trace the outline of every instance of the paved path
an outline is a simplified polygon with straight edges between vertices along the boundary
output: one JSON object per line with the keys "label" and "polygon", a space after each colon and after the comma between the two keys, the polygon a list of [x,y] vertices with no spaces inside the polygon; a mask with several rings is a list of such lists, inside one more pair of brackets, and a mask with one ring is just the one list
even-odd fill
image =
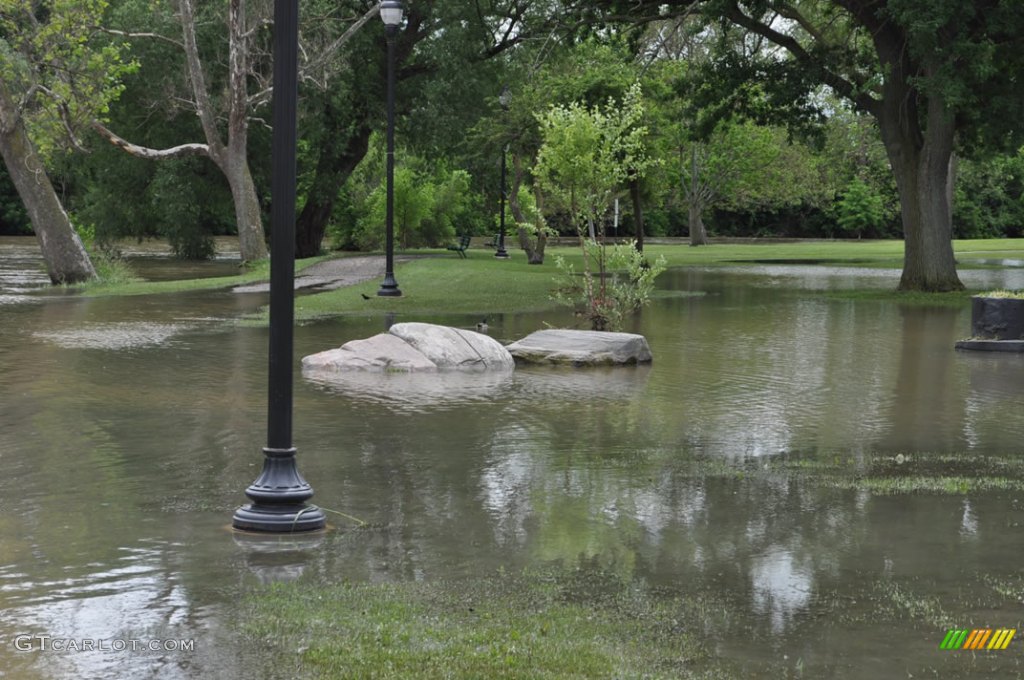
{"label": "paved path", "polygon": [[[385,269],[385,258],[381,255],[368,256],[344,257],[324,261],[306,268],[296,275],[294,284],[296,290],[302,289],[320,291],[332,290],[383,277]],[[269,293],[269,282],[264,282],[234,287],[233,292],[240,293]],[[406,262],[416,258],[407,256],[395,257],[395,263]]]}

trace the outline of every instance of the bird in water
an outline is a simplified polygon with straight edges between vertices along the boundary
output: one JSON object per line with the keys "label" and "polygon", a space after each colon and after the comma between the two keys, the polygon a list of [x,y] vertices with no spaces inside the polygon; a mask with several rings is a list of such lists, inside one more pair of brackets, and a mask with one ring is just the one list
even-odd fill
{"label": "bird in water", "polygon": [[476,330],[481,333],[487,333],[489,328],[485,318],[476,324]]}

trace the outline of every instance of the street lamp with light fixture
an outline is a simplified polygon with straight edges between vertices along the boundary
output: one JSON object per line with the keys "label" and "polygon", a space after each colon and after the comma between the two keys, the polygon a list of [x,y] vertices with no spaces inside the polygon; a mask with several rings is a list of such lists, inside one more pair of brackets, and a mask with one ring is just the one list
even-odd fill
{"label": "street lamp with light fixture", "polygon": [[380,15],[386,27],[387,59],[387,108],[386,197],[386,265],[385,278],[376,295],[396,297],[403,295],[394,276],[394,113],[395,103],[394,84],[395,38],[403,18],[403,6],[399,0],[383,0],[380,4]]}
{"label": "street lamp with light fixture", "polygon": [[244,492],[253,503],[237,508],[231,525],[236,529],[269,533],[288,533],[313,531],[325,528],[326,519],[322,509],[305,503],[313,496],[313,490],[298,471],[292,442],[294,279],[296,182],[298,8],[298,0],[275,0],[274,15],[272,177],[270,306],[267,445],[264,449],[263,472]]}
{"label": "street lamp with light fixture", "polygon": [[[508,149],[507,145],[503,146],[500,165],[500,211],[499,234],[497,248],[495,255],[496,258],[505,259],[509,258],[505,245],[506,228],[505,223],[506,187],[506,157]],[[506,84],[499,95],[498,99],[503,111],[507,115],[511,99],[510,88]]]}

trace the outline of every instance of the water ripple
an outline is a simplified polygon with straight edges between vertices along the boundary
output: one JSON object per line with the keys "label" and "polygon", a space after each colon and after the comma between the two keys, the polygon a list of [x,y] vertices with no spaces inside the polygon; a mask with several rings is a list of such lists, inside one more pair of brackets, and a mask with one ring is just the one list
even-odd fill
{"label": "water ripple", "polygon": [[71,328],[56,331],[36,332],[33,336],[67,349],[97,349],[118,350],[160,346],[166,344],[169,339],[191,328],[185,325],[172,324],[127,322],[89,324],[85,327]]}

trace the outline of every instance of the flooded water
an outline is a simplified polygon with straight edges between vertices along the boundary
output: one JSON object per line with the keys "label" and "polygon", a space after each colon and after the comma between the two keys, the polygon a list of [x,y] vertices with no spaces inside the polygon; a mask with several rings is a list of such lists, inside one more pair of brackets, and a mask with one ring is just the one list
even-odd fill
{"label": "flooded water", "polygon": [[[331,512],[332,532],[303,541],[254,541],[230,533],[229,518],[261,466],[264,441],[267,331],[234,323],[266,298],[220,291],[120,299],[29,293],[46,282],[30,241],[0,240],[0,678],[266,677],[264,652],[240,631],[241,598],[269,582],[296,579],[318,582],[454,579],[541,565],[607,570],[656,591],[701,595],[722,608],[722,616],[694,624],[738,677],[891,677],[1018,677],[1021,640],[1002,653],[939,651],[947,628],[1021,628],[1024,583],[1019,557],[1024,553],[1024,358],[955,352],[952,344],[969,333],[969,310],[828,297],[819,291],[895,286],[898,271],[786,265],[675,270],[658,280],[664,291],[635,321],[656,357],[652,366],[594,371],[522,369],[502,377],[355,376],[340,382],[296,380],[295,437],[301,471],[316,489],[315,502]],[[344,318],[296,328],[296,358],[383,330],[385,318]],[[490,334],[506,341],[569,318],[549,314],[490,317]],[[964,271],[970,285],[1024,288],[1024,270]],[[116,648],[38,651],[48,643],[33,636],[104,645]],[[160,641],[160,649],[117,650],[116,641]],[[454,317],[428,320],[471,327],[477,319]]]}

